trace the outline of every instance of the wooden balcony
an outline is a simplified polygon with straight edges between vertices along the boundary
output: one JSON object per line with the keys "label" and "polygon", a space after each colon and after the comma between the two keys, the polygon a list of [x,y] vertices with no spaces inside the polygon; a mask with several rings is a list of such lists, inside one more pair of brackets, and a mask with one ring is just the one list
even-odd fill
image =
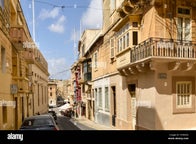
{"label": "wooden balcony", "polygon": [[27,42],[27,36],[26,36],[24,28],[21,26],[14,26],[10,28],[10,35],[11,41],[15,47],[15,48],[19,50],[23,50],[24,49],[23,44],[26,40]]}
{"label": "wooden balcony", "polygon": [[171,39],[155,38],[150,38],[145,41],[130,49],[130,60],[129,64],[123,65],[121,63],[121,67],[118,67],[118,71],[119,70],[121,74],[125,74],[126,75],[131,73],[132,74],[139,72],[141,72],[149,68],[152,70],[156,70],[156,64],[161,63],[167,63],[168,65],[168,70],[176,70],[180,68],[187,71],[192,69],[194,67],[196,58],[196,42],[190,41],[180,41]]}
{"label": "wooden balcony", "polygon": [[84,81],[91,81],[92,79],[92,73],[90,72],[86,72],[88,73],[84,73]]}

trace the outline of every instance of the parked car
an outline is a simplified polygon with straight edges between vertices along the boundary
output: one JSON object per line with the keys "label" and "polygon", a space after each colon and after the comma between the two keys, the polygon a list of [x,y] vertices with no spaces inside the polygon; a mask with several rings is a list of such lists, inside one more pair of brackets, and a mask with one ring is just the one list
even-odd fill
{"label": "parked car", "polygon": [[48,113],[52,115],[55,121],[56,119],[57,121],[57,116],[55,111],[51,110],[49,110]]}
{"label": "parked car", "polygon": [[41,115],[38,115],[25,118],[20,128],[20,130],[59,130],[59,127],[58,127],[56,122],[51,114],[45,114]]}
{"label": "parked car", "polygon": [[58,96],[57,99],[57,107],[59,107],[65,104],[64,99],[62,96]]}
{"label": "parked car", "polygon": [[63,115],[71,118],[72,114],[72,107],[73,109],[72,105],[71,105],[68,103],[65,104],[60,107],[59,106],[59,110],[62,116]]}
{"label": "parked car", "polygon": [[70,117],[71,118],[73,114],[73,113],[72,109],[65,109],[67,110],[62,110],[60,111],[61,115],[68,117]]}

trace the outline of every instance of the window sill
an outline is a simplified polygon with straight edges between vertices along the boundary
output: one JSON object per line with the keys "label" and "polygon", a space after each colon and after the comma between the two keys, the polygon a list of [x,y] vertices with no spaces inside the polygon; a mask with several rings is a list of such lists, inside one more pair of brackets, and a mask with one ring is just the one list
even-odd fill
{"label": "window sill", "polygon": [[175,107],[173,111],[173,114],[177,114],[190,113],[195,113],[194,107],[186,108],[177,108]]}

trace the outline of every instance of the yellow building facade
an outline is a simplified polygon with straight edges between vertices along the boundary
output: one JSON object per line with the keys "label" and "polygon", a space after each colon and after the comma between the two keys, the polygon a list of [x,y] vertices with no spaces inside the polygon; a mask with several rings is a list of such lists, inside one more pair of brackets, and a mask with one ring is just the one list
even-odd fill
{"label": "yellow building facade", "polygon": [[57,106],[57,85],[55,81],[55,80],[50,79],[48,83],[48,102],[49,106]]}
{"label": "yellow building facade", "polygon": [[[128,116],[132,123],[133,129],[163,130],[174,129],[195,129],[195,81],[194,71],[195,55],[195,13],[195,1],[184,0],[184,1],[179,0],[165,1],[158,0],[152,1],[125,1],[116,9],[121,19],[113,29],[116,34],[115,38],[116,42],[116,67],[122,77],[121,81],[123,85],[122,94],[127,97],[126,105],[128,105],[127,110],[130,109],[130,112]],[[184,123],[186,125],[180,125],[180,123]]]}
{"label": "yellow building facade", "polygon": [[10,89],[12,82],[12,45],[9,39],[9,30],[10,20],[8,16],[6,16],[10,14],[9,9],[10,7],[8,2],[7,1],[0,5],[0,86],[1,84],[0,93],[0,129],[14,129],[15,123],[14,115],[15,113],[15,106],[14,99],[13,95],[11,95]]}
{"label": "yellow building facade", "polygon": [[[196,35],[196,0],[173,0],[169,1],[163,0],[152,0],[148,1],[138,0],[103,0],[103,26],[100,34],[94,41],[88,55],[91,60],[92,66],[91,93],[92,97],[94,97],[95,107],[93,110],[94,121],[101,124],[118,128],[119,129],[138,130],[142,129],[149,130],[191,129],[195,129],[196,125],[195,121],[196,117],[195,110],[195,53],[196,47],[195,43]],[[78,63],[84,62],[84,59],[78,59]],[[76,63],[75,70],[78,65]],[[76,74],[77,72],[72,69]]]}
{"label": "yellow building facade", "polygon": [[[44,102],[44,98],[39,98],[42,103],[40,105],[42,104],[37,111],[41,110],[46,113],[48,104],[47,97],[47,92],[48,70],[47,63],[41,53],[37,48],[31,37],[19,0],[8,0],[2,2],[0,6],[0,34],[1,36],[0,41],[1,51],[0,55],[1,57],[0,61],[1,61],[0,83],[1,87],[0,92],[0,103],[1,101],[0,110],[0,130],[11,130],[19,128],[24,118],[36,114],[36,100],[35,96],[41,97],[45,97],[45,104]],[[36,70],[39,75],[39,82],[44,83],[41,85],[45,86],[45,90],[41,94],[39,89],[35,89],[33,86],[34,82],[32,76]],[[36,62],[36,57],[41,57],[42,61]],[[34,67],[38,67],[38,70],[34,69]],[[41,95],[42,96],[37,96],[37,94]]]}

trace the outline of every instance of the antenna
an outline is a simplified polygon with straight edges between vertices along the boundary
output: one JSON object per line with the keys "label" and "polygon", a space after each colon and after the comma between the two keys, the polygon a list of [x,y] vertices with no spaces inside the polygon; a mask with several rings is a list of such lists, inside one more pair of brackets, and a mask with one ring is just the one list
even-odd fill
{"label": "antenna", "polygon": [[34,0],[32,0],[32,9],[33,23],[33,39],[35,43],[35,19],[34,6]]}
{"label": "antenna", "polygon": [[81,39],[82,29],[82,23],[80,19],[80,37]]}
{"label": "antenna", "polygon": [[76,39],[76,31],[74,26],[74,58],[76,61],[77,57],[77,52]]}

